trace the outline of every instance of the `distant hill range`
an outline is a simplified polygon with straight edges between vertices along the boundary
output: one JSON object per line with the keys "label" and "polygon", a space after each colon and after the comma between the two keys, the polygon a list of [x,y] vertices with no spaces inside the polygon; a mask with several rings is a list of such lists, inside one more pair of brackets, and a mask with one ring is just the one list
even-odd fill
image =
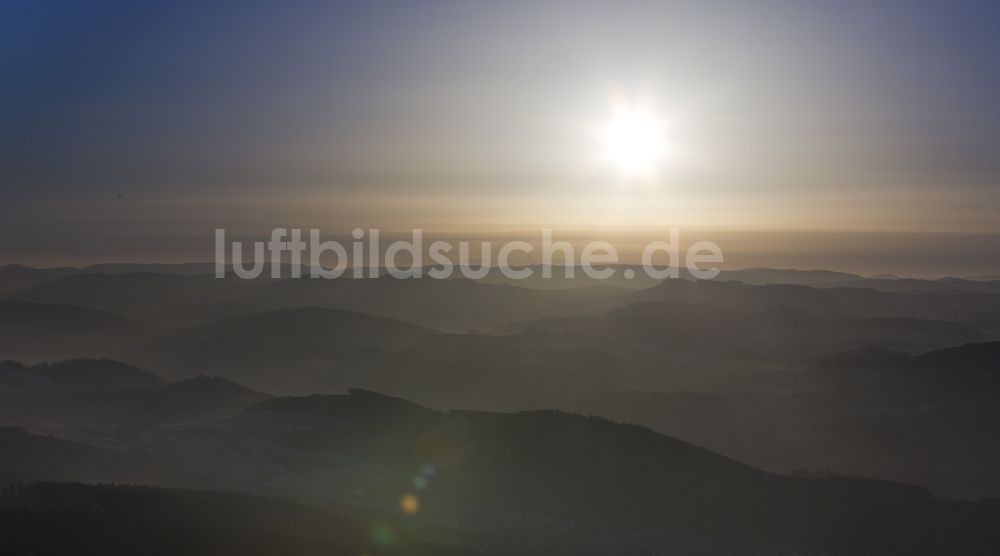
{"label": "distant hill range", "polygon": [[[111,450],[151,450],[163,455],[187,437],[186,424],[217,420],[228,426],[245,407],[275,395],[332,394],[355,386],[407,399],[426,407],[503,411],[563,409],[641,424],[777,473],[803,468],[891,478],[928,486],[935,492],[959,496],[1000,495],[996,434],[988,424],[998,421],[992,341],[1000,339],[1000,298],[987,283],[952,279],[932,281],[860,277],[831,272],[749,269],[711,281],[667,280],[643,289],[603,285],[543,289],[486,281],[414,279],[266,279],[247,281],[163,268],[120,267],[111,272],[38,271],[42,281],[0,301],[0,358],[21,362],[0,364],[0,423]],[[255,460],[259,445],[219,445],[219,458]],[[238,417],[253,428],[256,419],[274,423],[265,413]],[[810,281],[810,285],[751,283],[772,280]],[[35,270],[7,267],[0,271],[21,277]],[[204,453],[193,454],[181,464],[199,463]],[[307,468],[326,456],[299,462]],[[300,413],[297,420],[325,419]]]}
{"label": "distant hill range", "polygon": [[804,309],[818,316],[864,317],[889,316],[957,320],[974,314],[1000,310],[1000,297],[991,283],[967,281],[866,280],[841,282],[820,287],[789,284],[757,285],[745,282],[666,280],[641,290],[611,287],[607,284],[546,290],[468,280],[400,279],[296,279],[253,281],[196,276],[142,273],[138,274],[77,274],[47,281],[11,297],[18,301],[54,305],[69,305],[113,313],[136,320],[168,326],[198,324],[246,313],[312,306],[348,310],[397,319],[440,330],[459,332],[488,329],[496,325],[553,316],[579,316],[599,314],[638,301],[704,302],[742,310],[757,310],[783,305]]}
{"label": "distant hill range", "polygon": [[[723,269],[713,281],[736,281],[754,285],[775,284],[804,285],[818,287],[846,286],[871,288],[886,291],[913,292],[948,291],[977,291],[1000,292],[1000,276],[978,276],[967,278],[920,279],[899,277],[891,274],[879,274],[866,277],[855,274],[819,269],[811,270],[764,268]],[[18,295],[43,284],[62,278],[79,275],[99,275],[156,274],[176,276],[215,276],[215,263],[187,263],[173,264],[151,263],[105,263],[82,267],[34,268],[21,265],[0,266],[0,298]],[[589,278],[582,267],[572,267],[572,277],[567,277],[567,266],[554,266],[549,269],[551,277],[543,278],[543,265],[529,265],[516,268],[532,270],[531,277],[524,279],[510,279],[497,268],[493,268],[478,282],[488,284],[504,284],[533,289],[575,289],[598,288],[595,292],[625,289],[644,289],[656,284],[658,280],[649,277],[640,265],[620,264],[611,266],[616,272],[609,278],[600,280]],[[270,267],[268,263],[260,277],[248,282],[265,283],[272,281]],[[292,276],[292,265],[282,264],[279,273],[282,280]],[[678,271],[680,279],[693,279],[691,273],[682,267]],[[309,276],[309,266],[302,266],[298,269],[302,276]],[[453,278],[462,278],[456,271]],[[231,269],[227,277],[234,278]]]}
{"label": "distant hill range", "polygon": [[309,307],[247,314],[155,335],[122,353],[122,357],[179,379],[201,373],[220,375],[255,388],[275,392],[307,393],[340,391],[352,385],[362,385],[412,397],[437,406],[461,405],[484,408],[537,408],[597,389],[616,388],[620,364],[616,357],[584,342],[547,343],[520,336],[486,336],[442,333],[402,321],[341,310]]}
{"label": "distant hill range", "polygon": [[648,388],[688,375],[674,387],[693,387],[695,375],[684,361],[698,361],[703,385],[719,377],[719,372],[787,365],[801,358],[869,344],[909,353],[993,339],[1000,329],[1000,295],[983,292],[897,293],[850,287],[819,288],[796,285],[753,285],[737,282],[668,280],[647,289],[593,296],[588,289],[540,290],[462,280],[392,279],[333,280],[289,279],[263,283],[161,274],[78,274],[41,285],[0,306],[0,357],[34,362],[73,357],[110,357],[132,363],[174,379],[206,374],[222,376],[257,389],[281,393],[331,392],[358,385],[414,398],[435,406],[456,405],[466,395],[471,407],[522,409],[553,406],[592,388],[612,388],[629,383]]}

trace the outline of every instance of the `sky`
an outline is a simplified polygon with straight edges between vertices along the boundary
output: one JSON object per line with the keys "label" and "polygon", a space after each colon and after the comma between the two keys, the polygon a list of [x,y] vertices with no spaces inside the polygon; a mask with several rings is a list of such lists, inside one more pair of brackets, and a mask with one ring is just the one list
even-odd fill
{"label": "sky", "polygon": [[[317,227],[335,234],[358,226],[400,231],[416,227],[439,235],[530,235],[546,227],[574,236],[648,238],[678,227],[687,238],[717,240],[731,265],[805,267],[928,275],[1000,273],[1000,6],[990,2],[757,1],[753,2],[78,2],[3,0],[0,14],[0,263],[83,264],[103,261],[208,260],[215,227],[250,236],[280,226]],[[602,158],[601,131],[624,105],[654,115],[670,152],[641,177],[625,177]]]}

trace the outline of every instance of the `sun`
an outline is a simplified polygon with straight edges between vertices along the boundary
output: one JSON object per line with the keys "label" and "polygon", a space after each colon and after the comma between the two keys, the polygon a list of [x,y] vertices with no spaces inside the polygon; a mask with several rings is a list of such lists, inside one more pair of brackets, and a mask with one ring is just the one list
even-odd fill
{"label": "sun", "polygon": [[660,121],[653,114],[639,110],[624,110],[612,117],[604,132],[603,139],[606,160],[624,176],[631,177],[647,175],[653,172],[666,153],[664,130]]}

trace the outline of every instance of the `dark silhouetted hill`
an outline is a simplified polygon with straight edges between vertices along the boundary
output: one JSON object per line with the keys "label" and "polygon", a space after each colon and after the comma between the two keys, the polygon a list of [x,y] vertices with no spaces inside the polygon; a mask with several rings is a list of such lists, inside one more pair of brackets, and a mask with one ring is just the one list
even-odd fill
{"label": "dark silhouetted hill", "polygon": [[474,551],[414,541],[402,528],[343,517],[330,512],[282,501],[239,494],[130,486],[39,483],[12,489],[0,497],[0,551],[9,555],[54,554],[267,555],[286,554],[302,555],[347,556],[387,554],[441,556],[478,554]]}
{"label": "dark silhouetted hill", "polygon": [[942,349],[927,353],[915,358],[914,363],[921,368],[941,370],[950,373],[972,373],[1000,378],[1000,342],[968,344],[961,346]]}
{"label": "dark silhouetted hill", "polygon": [[823,469],[858,475],[882,477],[924,485],[941,494],[967,497],[1000,496],[1000,458],[995,448],[1000,444],[1000,435],[993,423],[1000,422],[1000,409],[995,402],[1000,389],[998,341],[940,349],[916,356],[869,345],[822,355],[793,368],[730,375],[731,380],[704,392],[604,392],[566,407],[648,426],[775,472],[798,468]]}
{"label": "dark silhouetted hill", "polygon": [[[274,446],[301,457],[362,461],[391,470],[385,479],[371,486],[372,504],[406,490],[412,473],[431,464],[430,487],[421,497],[428,519],[443,519],[459,506],[527,517],[526,513],[567,521],[567,531],[584,524],[621,531],[644,531],[645,550],[671,550],[669,533],[728,543],[742,553],[753,553],[763,547],[782,547],[783,553],[868,554],[989,554],[1000,545],[1000,533],[992,526],[1000,515],[993,506],[935,498],[922,488],[882,481],[845,478],[805,479],[772,475],[645,428],[553,411],[534,411],[511,414],[464,411],[437,412],[370,392],[355,392],[348,395],[269,400],[248,408],[242,419],[275,432]],[[612,553],[642,553],[623,535],[602,548]],[[291,423],[307,414],[321,419],[293,432],[276,423]],[[515,553],[516,539],[509,538],[506,545],[490,545],[490,550]],[[557,546],[565,542],[552,530],[544,542]],[[708,553],[703,545],[687,553]]]}
{"label": "dark silhouetted hill", "polygon": [[115,481],[169,483],[180,479],[169,466],[156,462],[139,452],[110,450],[67,440],[33,434],[22,428],[0,427],[0,484],[8,485],[14,482],[47,480],[96,482],[101,481]]}
{"label": "dark silhouetted hill", "polygon": [[152,373],[124,363],[107,359],[72,359],[53,363],[42,363],[32,366],[26,366],[14,361],[0,362],[0,388],[7,390],[28,389],[62,389],[85,390],[134,388],[150,388],[166,383],[164,379]]}

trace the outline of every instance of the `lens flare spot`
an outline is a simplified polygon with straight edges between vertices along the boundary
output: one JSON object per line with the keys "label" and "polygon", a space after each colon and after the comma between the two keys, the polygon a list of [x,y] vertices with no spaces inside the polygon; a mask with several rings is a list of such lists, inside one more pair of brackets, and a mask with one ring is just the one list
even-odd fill
{"label": "lens flare spot", "polygon": [[404,512],[411,515],[416,514],[420,508],[420,502],[416,495],[410,494],[406,494],[401,497],[399,503],[400,509]]}
{"label": "lens flare spot", "polygon": [[393,530],[388,527],[383,525],[379,525],[372,530],[372,540],[380,547],[387,548],[392,546],[395,542],[396,536]]}

